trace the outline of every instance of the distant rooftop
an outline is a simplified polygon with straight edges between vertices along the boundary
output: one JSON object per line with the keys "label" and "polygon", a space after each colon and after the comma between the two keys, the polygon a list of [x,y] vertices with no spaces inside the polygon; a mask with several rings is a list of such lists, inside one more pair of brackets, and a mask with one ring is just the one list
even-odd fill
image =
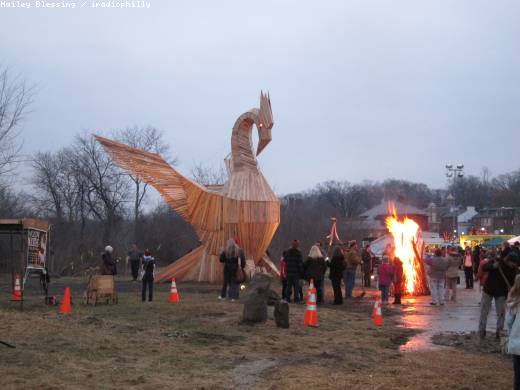
{"label": "distant rooftop", "polygon": [[391,201],[383,200],[380,204],[369,210],[360,215],[360,218],[367,219],[375,219],[378,217],[386,216],[390,214],[388,208],[389,202],[394,204],[398,215],[419,215],[428,216],[427,212],[416,207],[409,205],[403,203],[398,201]]}

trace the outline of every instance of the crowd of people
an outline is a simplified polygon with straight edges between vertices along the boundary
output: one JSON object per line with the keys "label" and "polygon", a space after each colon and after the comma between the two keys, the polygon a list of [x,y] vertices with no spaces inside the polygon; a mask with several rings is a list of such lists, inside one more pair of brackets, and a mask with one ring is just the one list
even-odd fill
{"label": "crowd of people", "polygon": [[[280,261],[280,271],[282,283],[282,298],[288,302],[303,303],[303,287],[304,283],[310,284],[312,282],[316,289],[318,306],[324,302],[324,284],[328,268],[334,297],[333,305],[343,305],[343,300],[353,298],[353,292],[358,267],[362,266],[364,286],[370,287],[374,263],[374,258],[367,245],[360,254],[356,241],[349,241],[346,251],[339,245],[332,248],[330,258],[325,252],[321,242],[317,241],[310,249],[308,255],[304,257],[300,249],[300,240],[293,240],[290,248],[284,252]],[[344,291],[341,289],[343,281]]]}
{"label": "crowd of people", "polygon": [[[477,280],[481,293],[478,333],[481,339],[486,338],[487,320],[493,301],[495,305],[497,319],[495,338],[504,339],[507,352],[513,356],[515,389],[520,390],[520,314],[520,268],[520,246],[517,241],[512,247],[505,241],[501,248],[486,249],[479,246],[464,248],[453,246],[438,248],[424,256],[431,296],[431,306],[440,306],[457,301],[457,286],[460,282],[459,271],[464,270],[465,289],[473,289]],[[312,245],[307,256],[302,255],[299,240],[293,240],[289,249],[283,252],[280,262],[280,275],[282,283],[281,298],[287,302],[304,303],[303,286],[312,282],[316,289],[318,306],[324,303],[324,285],[327,272],[332,286],[334,305],[342,305],[345,299],[352,299],[358,266],[362,271],[362,287],[371,287],[375,273],[383,304],[388,304],[392,289],[395,303],[399,306],[404,289],[403,266],[401,260],[394,255],[392,246],[387,245],[378,263],[368,244],[360,252],[356,241],[350,241],[346,249],[338,245],[326,251],[319,241]],[[223,265],[223,283],[219,299],[229,298],[232,302],[239,298],[240,284],[244,281],[246,260],[244,252],[235,240],[230,238],[220,256],[220,261]],[[127,254],[126,263],[130,263],[132,280],[142,280],[142,301],[153,299],[153,284],[155,272],[155,259],[148,250],[140,252],[135,243]],[[117,275],[117,260],[113,258],[113,247],[107,246],[103,252],[101,274]]]}
{"label": "crowd of people", "polygon": [[[343,299],[352,299],[358,265],[363,265],[363,271],[367,274],[364,278],[370,287],[370,276],[373,271],[373,256],[367,247],[360,253],[355,241],[350,242],[346,251],[340,246],[332,247],[330,259],[326,254],[321,242],[319,241],[312,245],[308,254],[305,259],[301,251],[299,240],[293,240],[290,248],[283,252],[280,262],[280,275],[282,283],[281,298],[287,302],[304,303],[303,287],[305,283],[309,284],[312,282],[316,289],[317,302],[320,306],[324,301],[324,285],[327,269],[329,269],[329,278],[333,287],[334,297],[333,304],[338,305],[343,303]],[[239,297],[239,287],[244,278],[245,272],[245,260],[244,251],[240,248],[235,239],[229,239],[224,250],[220,256],[220,262],[224,264],[223,273],[223,284],[219,299],[228,298],[233,301]],[[344,294],[342,290],[342,281],[344,285]]]}
{"label": "crowd of people", "polygon": [[520,245],[517,241],[512,247],[506,240],[500,248],[482,248],[478,245],[473,248],[468,247],[463,250],[457,247],[449,247],[444,250],[438,249],[430,256],[426,256],[424,260],[428,267],[428,273],[432,300],[431,304],[441,306],[448,302],[455,302],[457,298],[457,285],[459,281],[459,270],[464,269],[465,289],[474,289],[474,281],[478,280],[481,293],[478,333],[480,340],[484,340],[487,332],[487,322],[492,303],[494,302],[497,320],[495,331],[496,340],[502,340],[505,352],[513,356],[514,378],[514,389],[520,390],[520,318],[518,309],[520,302]]}

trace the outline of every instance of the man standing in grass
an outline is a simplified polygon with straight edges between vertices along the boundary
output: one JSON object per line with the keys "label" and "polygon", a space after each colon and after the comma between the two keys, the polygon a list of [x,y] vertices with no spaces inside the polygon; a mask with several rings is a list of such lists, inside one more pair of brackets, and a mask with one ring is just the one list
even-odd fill
{"label": "man standing in grass", "polygon": [[148,300],[150,303],[153,299],[153,285],[155,270],[155,261],[154,256],[153,258],[151,254],[148,250],[144,252],[143,263],[143,267],[142,290],[142,301],[145,302],[146,298],[146,291],[148,287]]}
{"label": "man standing in grass", "polygon": [[293,301],[296,303],[300,302],[303,298],[300,294],[299,282],[303,274],[303,262],[302,255],[299,249],[300,244],[299,240],[293,240],[291,247],[284,254],[284,258],[286,262],[285,267],[285,271],[287,279],[286,299],[289,301],[293,292],[294,293],[294,297]]}
{"label": "man standing in grass", "polygon": [[356,275],[356,271],[358,266],[361,262],[361,257],[358,251],[357,242],[353,239],[349,244],[349,248],[346,255],[346,269],[344,272],[345,294],[345,298],[352,298],[352,295],[355,283]]}
{"label": "man standing in grass", "polygon": [[139,252],[137,245],[137,244],[133,243],[131,249],[127,255],[126,262],[130,261],[131,270],[133,282],[137,280],[140,266],[143,256],[143,254]]}

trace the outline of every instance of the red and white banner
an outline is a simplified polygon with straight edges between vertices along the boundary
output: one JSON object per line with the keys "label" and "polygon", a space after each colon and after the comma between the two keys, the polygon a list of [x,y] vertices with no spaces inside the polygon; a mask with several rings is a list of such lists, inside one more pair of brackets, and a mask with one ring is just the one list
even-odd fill
{"label": "red and white banner", "polygon": [[28,229],[28,243],[27,260],[28,266],[38,268],[45,268],[46,255],[47,247],[47,232]]}

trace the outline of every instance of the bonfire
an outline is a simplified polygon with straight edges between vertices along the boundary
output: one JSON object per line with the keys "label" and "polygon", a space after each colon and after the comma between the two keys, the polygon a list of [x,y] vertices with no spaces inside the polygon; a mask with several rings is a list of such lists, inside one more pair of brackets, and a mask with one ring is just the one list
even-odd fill
{"label": "bonfire", "polygon": [[394,243],[394,255],[402,261],[403,267],[403,285],[404,293],[416,296],[429,294],[429,290],[426,278],[425,269],[422,259],[423,242],[421,238],[421,230],[418,224],[412,219],[407,217],[399,218],[395,206],[390,202],[389,207],[389,215],[386,219],[386,225],[388,230],[392,235]]}

